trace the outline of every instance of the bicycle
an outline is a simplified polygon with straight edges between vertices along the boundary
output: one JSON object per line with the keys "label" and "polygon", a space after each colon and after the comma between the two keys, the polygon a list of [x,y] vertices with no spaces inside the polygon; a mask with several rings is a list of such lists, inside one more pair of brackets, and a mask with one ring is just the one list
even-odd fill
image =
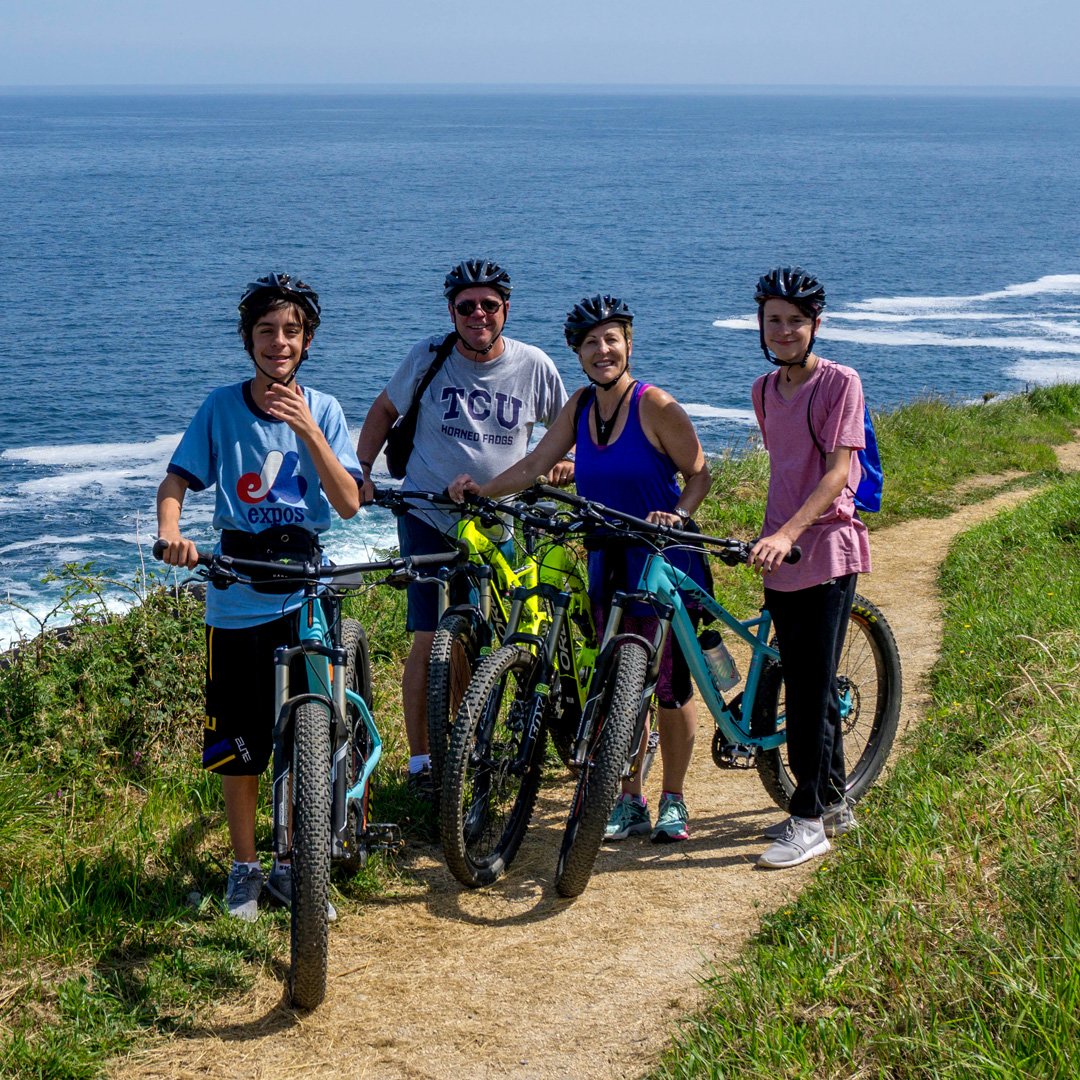
{"label": "bicycle", "polygon": [[[396,516],[425,505],[459,516],[453,538],[447,540],[467,557],[439,572],[439,619],[433,639],[428,672],[427,720],[433,787],[439,793],[451,729],[478,662],[503,640],[511,614],[511,596],[518,587],[533,588],[539,581],[535,544],[538,534],[534,528],[524,527],[520,540],[523,558],[519,565],[513,565],[504,549],[504,527],[498,502],[478,499],[465,506],[450,499],[445,493],[383,489],[376,494],[375,504],[391,510]],[[530,596],[518,618],[524,632],[537,632],[545,615],[538,598]]]}
{"label": "bicycle", "polygon": [[[563,495],[575,508],[582,528],[653,545],[635,590],[617,592],[613,598],[587,700],[575,738],[572,761],[579,774],[559,852],[555,878],[556,890],[564,897],[578,896],[588,883],[621,779],[634,774],[644,735],[646,719],[668,633],[674,631],[699,694],[717,724],[712,743],[714,762],[720,767],[755,766],[768,794],[785,810],[795,783],[782,750],[786,737],[782,707],[782,671],[780,654],[770,641],[771,619],[765,608],[756,616],[742,621],[662,556],[663,546],[680,544],[713,553],[730,566],[746,561],[751,546],[741,541],[707,536],[654,524],[578,497]],[[848,771],[845,796],[852,803],[863,795],[884,765],[896,734],[901,698],[901,665],[893,634],[880,610],[858,594],[853,601],[848,637],[838,671],[840,706],[845,736],[859,743],[855,764]],[[687,597],[751,647],[751,657],[744,691],[726,702],[713,680],[687,608]],[[619,631],[624,611],[630,603],[647,603],[659,617],[653,639]]]}
{"label": "bicycle", "polygon": [[[420,577],[417,568],[445,561],[443,554],[338,565],[298,562],[259,561],[198,552],[199,572],[212,586],[226,588],[235,584],[271,584],[285,592],[303,589],[303,603],[298,612],[298,643],[275,650],[275,705],[272,778],[273,846],[275,858],[292,864],[289,989],[290,1000],[299,1008],[314,1009],[325,998],[328,955],[328,906],[331,859],[341,861],[352,872],[363,866],[372,850],[391,850],[401,846],[398,825],[368,821],[369,785],[382,753],[382,742],[372,714],[371,681],[367,637],[359,621],[340,617],[345,593],[371,583],[401,588]],[[290,670],[294,659],[303,657],[308,692],[290,693]],[[382,581],[367,583],[365,576],[390,572]],[[167,544],[159,540],[152,551],[159,559]]]}
{"label": "bicycle", "polygon": [[[596,634],[585,585],[586,571],[576,552],[563,540],[535,544],[533,555],[538,579],[535,585],[516,588],[502,645],[480,660],[458,710],[449,740],[440,795],[440,836],[448,868],[462,884],[472,888],[492,883],[508,869],[522,842],[537,799],[547,733],[565,762],[585,699],[585,688],[597,654]],[[556,516],[525,504],[502,503],[500,509],[518,520],[524,530],[551,534],[559,531]],[[523,625],[520,614],[534,601],[542,601],[545,618]],[[490,502],[470,495],[473,505]]]}

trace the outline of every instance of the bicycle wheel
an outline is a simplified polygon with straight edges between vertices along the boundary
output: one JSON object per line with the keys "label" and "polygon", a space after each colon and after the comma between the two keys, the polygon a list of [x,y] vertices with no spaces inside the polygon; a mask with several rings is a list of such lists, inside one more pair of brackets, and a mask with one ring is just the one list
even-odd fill
{"label": "bicycle wheel", "polygon": [[588,884],[609,816],[618,795],[621,778],[631,751],[631,742],[644,688],[648,659],[647,650],[637,642],[627,640],[617,645],[604,681],[587,756],[581,768],[563,837],[555,875],[555,888],[562,897],[576,897]]}
{"label": "bicycle wheel", "polygon": [[[358,621],[346,618],[342,623],[341,644],[347,653],[346,686],[361,697],[370,711],[372,707],[372,689],[369,646],[364,629]],[[352,788],[360,776],[372,752],[372,739],[359,709],[347,700],[345,722],[349,732],[350,745],[348,757],[350,769],[347,779],[347,788]],[[367,823],[368,793],[366,789],[361,800],[347,806],[349,850],[344,860],[346,871],[353,874],[365,865],[367,852],[361,840]]]}
{"label": "bicycle wheel", "polygon": [[318,702],[309,701],[297,706],[293,716],[293,799],[290,998],[297,1007],[312,1009],[325,998],[328,954],[328,895],[329,891],[331,794],[330,779],[330,737],[331,717],[328,707]]}
{"label": "bicycle wheel", "polygon": [[516,646],[505,646],[488,655],[479,665],[455,721],[446,758],[440,806],[440,827],[443,850],[449,870],[466,887],[486,886],[499,878],[510,865],[523,839],[537,797],[543,757],[544,731],[540,730],[524,767],[515,768],[526,732],[527,720],[541,690],[535,684],[536,656]]}
{"label": "bicycle wheel", "polygon": [[428,680],[427,715],[429,748],[434,791],[440,790],[450,734],[459,709],[469,685],[479,656],[480,642],[474,620],[460,612],[444,615],[436,630],[431,650]]}
{"label": "bicycle wheel", "polygon": [[[853,599],[849,625],[837,676],[841,700],[842,732],[847,770],[845,797],[853,802],[862,797],[884,767],[897,731],[902,693],[901,663],[894,637],[881,611],[859,594]],[[751,734],[758,736],[772,733],[784,726],[784,702],[781,664],[771,663],[764,670],[751,720]],[[785,810],[796,787],[784,746],[756,754],[758,772],[767,793]]]}

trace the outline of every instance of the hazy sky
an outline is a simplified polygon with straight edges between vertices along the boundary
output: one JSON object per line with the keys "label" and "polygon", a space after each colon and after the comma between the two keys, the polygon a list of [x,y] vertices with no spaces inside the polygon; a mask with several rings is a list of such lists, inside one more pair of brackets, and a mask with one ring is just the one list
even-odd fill
{"label": "hazy sky", "polygon": [[579,0],[507,0],[500,4],[456,4],[438,0],[314,0],[303,3],[263,0],[0,0],[0,32],[5,58],[0,85],[113,84],[484,83],[939,85],[1080,86],[1080,0],[660,0],[615,0],[597,5]]}

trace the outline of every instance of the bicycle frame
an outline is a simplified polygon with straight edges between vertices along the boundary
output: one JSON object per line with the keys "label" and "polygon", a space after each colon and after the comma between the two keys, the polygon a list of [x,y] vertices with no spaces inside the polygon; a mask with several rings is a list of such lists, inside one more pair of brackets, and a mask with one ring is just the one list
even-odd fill
{"label": "bicycle frame", "polygon": [[[656,639],[650,644],[651,660],[643,708],[651,696],[669,625],[680,646],[699,694],[726,739],[733,744],[752,745],[762,749],[772,749],[783,744],[787,736],[783,732],[762,736],[752,736],[750,721],[762,673],[768,661],[780,661],[779,652],[768,643],[772,622],[765,608],[753,619],[739,620],[711,595],[683,572],[674,567],[661,554],[653,553],[648,556],[635,592],[616,592],[604,639],[605,646],[617,635],[625,603],[636,601],[665,606],[671,613],[669,620],[664,610],[660,612],[661,626]],[[683,594],[692,598],[751,647],[752,655],[738,715],[733,713],[713,684]]]}
{"label": "bicycle frame", "polygon": [[[274,759],[272,787],[274,849],[279,859],[290,855],[291,756],[289,752],[292,718],[296,707],[306,701],[317,701],[328,707],[332,719],[331,802],[331,854],[334,859],[349,856],[354,838],[350,835],[348,810],[352,803],[359,807],[361,830],[364,825],[364,794],[382,754],[382,741],[370,710],[361,696],[346,686],[347,655],[336,639],[338,620],[330,627],[327,622],[323,599],[340,611],[340,599],[329,590],[308,586],[305,591],[305,601],[298,613],[300,623],[297,646],[280,646],[275,652],[275,696]],[[370,738],[372,749],[355,784],[347,789],[349,732],[346,722],[349,704],[356,709]],[[290,694],[290,669],[293,658],[304,656],[308,692],[294,696]]]}
{"label": "bicycle frame", "polygon": [[[541,579],[541,572],[536,560],[531,553],[520,567],[513,567],[502,550],[502,545],[484,530],[477,517],[462,517],[456,526],[457,540],[466,545],[469,555],[469,569],[452,569],[440,574],[439,620],[450,609],[450,581],[455,573],[467,573],[476,579],[479,597],[476,604],[458,605],[478,608],[482,621],[486,624],[490,617],[492,603],[498,606],[501,621],[505,627],[509,625],[511,614],[506,607],[504,598],[513,594],[517,588],[533,589]],[[517,616],[524,632],[534,634],[539,632],[547,616],[538,598],[529,598]]]}

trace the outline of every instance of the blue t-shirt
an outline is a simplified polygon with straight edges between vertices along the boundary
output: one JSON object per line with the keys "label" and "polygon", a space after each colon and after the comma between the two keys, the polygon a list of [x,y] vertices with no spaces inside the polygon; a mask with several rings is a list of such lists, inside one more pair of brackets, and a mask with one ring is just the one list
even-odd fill
{"label": "blue t-shirt", "polygon": [[[217,485],[213,527],[256,533],[275,526],[297,526],[317,534],[331,527],[331,506],[323,490],[316,466],[303,442],[286,422],[273,418],[258,408],[251,395],[250,382],[246,381],[212,391],[193,418],[166,470],[184,479],[194,492]],[[205,622],[211,626],[235,629],[266,623],[301,606],[302,594],[278,595],[257,593],[243,584],[224,589],[208,588]],[[352,476],[363,478],[340,404],[333,397],[303,386],[304,399],[333,452]]]}

